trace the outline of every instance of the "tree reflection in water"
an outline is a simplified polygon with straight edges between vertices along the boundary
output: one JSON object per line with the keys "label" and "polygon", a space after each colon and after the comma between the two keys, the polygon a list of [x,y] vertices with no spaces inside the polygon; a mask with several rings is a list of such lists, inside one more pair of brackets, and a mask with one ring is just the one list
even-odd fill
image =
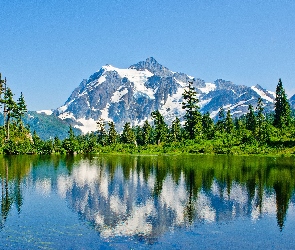
{"label": "tree reflection in water", "polygon": [[1,156],[0,161],[0,167],[1,189],[1,215],[0,228],[3,227],[6,220],[13,205],[15,205],[19,214],[21,211],[21,207],[23,202],[22,191],[22,184],[21,186],[22,178],[30,172],[30,166],[31,158],[25,157],[27,156],[14,158]]}
{"label": "tree reflection in water", "polygon": [[1,226],[3,226],[11,208],[14,204],[21,213],[22,195],[22,179],[28,175],[32,175],[32,184],[36,187],[43,182],[67,201],[69,207],[77,213],[81,219],[87,221],[105,238],[117,236],[132,236],[152,242],[165,233],[179,227],[186,227],[196,223],[215,223],[232,221],[239,217],[246,217],[256,220],[268,214],[276,215],[279,229],[283,231],[289,204],[294,202],[292,195],[295,184],[295,177],[294,158],[275,158],[212,156],[104,156],[91,157],[71,156],[59,157],[10,157],[1,159],[0,171],[2,196],[1,197]]}

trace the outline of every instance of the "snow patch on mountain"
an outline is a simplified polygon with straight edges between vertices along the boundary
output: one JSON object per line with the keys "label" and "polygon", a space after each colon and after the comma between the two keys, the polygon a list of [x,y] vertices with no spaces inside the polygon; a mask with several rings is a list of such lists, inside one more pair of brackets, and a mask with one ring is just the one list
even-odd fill
{"label": "snow patch on mountain", "polygon": [[90,119],[81,118],[76,121],[80,124],[74,126],[74,127],[79,129],[81,130],[83,134],[85,134],[89,132],[92,132],[97,131],[97,123],[94,119],[90,118]]}
{"label": "snow patch on mountain", "polygon": [[210,91],[214,91],[216,89],[216,85],[213,83],[205,83],[206,87],[202,88],[197,88],[203,92],[201,93],[206,93],[207,95]]}
{"label": "snow patch on mountain", "polygon": [[75,118],[73,114],[74,113],[68,112],[63,112],[65,113],[61,113],[58,117],[63,120],[66,119],[74,119],[75,121]]}
{"label": "snow patch on mountain", "polygon": [[64,105],[62,106],[57,109],[59,113],[65,112],[67,110],[68,106],[69,105]]}
{"label": "snow patch on mountain", "polygon": [[101,111],[101,118],[106,121],[112,121],[111,117],[110,119],[108,115],[109,111],[110,104],[108,103],[104,109],[102,110]]}
{"label": "snow patch on mountain", "polygon": [[207,104],[213,99],[211,98],[203,100],[201,100],[199,101],[198,106],[201,108],[205,106]]}
{"label": "snow patch on mountain", "polygon": [[197,97],[199,101],[198,105],[201,113],[209,112],[211,117],[217,120],[217,116],[220,107],[230,110],[234,118],[247,113],[249,104],[255,107],[257,104],[257,97],[260,96],[266,101],[265,108],[270,111],[273,110],[274,97],[274,93],[265,89],[258,85],[251,87],[252,88],[242,85],[237,85],[229,81],[218,79],[212,83],[185,74],[172,71],[158,63],[154,58],[150,57],[145,60],[133,65],[126,69],[121,69],[110,65],[106,65],[89,77],[89,79],[84,79],[76,89],[72,93],[64,105],[52,112],[61,119],[72,119],[73,125],[81,129],[84,133],[96,130],[96,122],[101,118],[107,122],[114,121],[119,132],[121,131],[125,122],[129,122],[133,125],[142,125],[147,118],[151,122],[151,111],[159,110],[164,117],[169,126],[176,116],[183,122],[183,116],[186,111],[182,109],[183,93],[188,86],[188,82],[192,81],[197,93]]}
{"label": "snow patch on mountain", "polygon": [[255,91],[257,94],[261,96],[261,98],[262,98],[268,101],[273,103],[274,101],[275,100],[271,98],[264,93],[266,92],[264,92],[256,87],[257,86],[252,86],[251,89]]}
{"label": "snow patch on mountain", "polygon": [[42,110],[38,111],[35,111],[40,114],[43,113],[47,115],[50,115],[54,112],[51,110]]}
{"label": "snow patch on mountain", "polygon": [[128,93],[128,89],[123,87],[124,88],[119,88],[113,95],[111,98],[111,102],[114,103],[115,103],[119,102],[122,97],[126,94]]}

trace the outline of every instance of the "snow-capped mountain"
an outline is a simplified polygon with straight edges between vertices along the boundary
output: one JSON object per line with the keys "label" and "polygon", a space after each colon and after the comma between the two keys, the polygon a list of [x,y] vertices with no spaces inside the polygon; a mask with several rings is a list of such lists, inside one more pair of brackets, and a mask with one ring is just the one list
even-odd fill
{"label": "snow-capped mountain", "polygon": [[256,107],[258,97],[262,97],[267,109],[272,109],[275,96],[274,93],[267,90],[258,85],[252,87],[248,87],[243,85],[236,85],[229,81],[219,79],[212,83],[208,83],[201,79],[192,77],[182,73],[174,72],[159,63],[152,57],[133,65],[126,69],[121,69],[110,65],[106,65],[87,79],[83,80],[77,88],[72,93],[64,105],[54,111],[55,115],[62,119],[71,120],[76,128],[80,128],[84,133],[96,130],[96,122],[100,117],[107,121],[114,121],[118,129],[122,128],[125,122],[131,122],[132,125],[142,124],[146,119],[150,119],[150,115],[152,111],[157,110],[164,116],[168,124],[177,117],[182,118],[184,111],[181,104],[183,100],[182,94],[189,81],[193,81],[193,84],[198,94],[200,109],[202,113],[209,112],[212,118],[216,117],[221,106],[226,110],[230,109],[233,116],[239,116],[247,112],[249,103]]}

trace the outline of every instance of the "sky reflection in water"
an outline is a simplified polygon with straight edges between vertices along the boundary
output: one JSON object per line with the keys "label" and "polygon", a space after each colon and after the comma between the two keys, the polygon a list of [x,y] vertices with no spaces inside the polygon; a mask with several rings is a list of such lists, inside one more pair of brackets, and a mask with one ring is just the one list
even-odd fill
{"label": "sky reflection in water", "polygon": [[[294,201],[295,171],[293,158],[284,159],[249,157],[188,156],[184,157],[146,156],[48,157],[23,156],[0,158],[1,194],[1,221],[0,225],[1,247],[35,247],[56,248],[60,246],[77,249],[93,249],[94,244],[108,248],[127,247],[170,247],[174,248],[215,247],[227,248],[231,243],[234,248],[240,246],[248,247],[269,246],[273,248],[287,248],[295,246],[291,238],[294,227]],[[19,235],[20,231],[31,233],[31,240]],[[226,244],[222,241],[227,237]],[[67,242],[64,246],[62,242]]]}

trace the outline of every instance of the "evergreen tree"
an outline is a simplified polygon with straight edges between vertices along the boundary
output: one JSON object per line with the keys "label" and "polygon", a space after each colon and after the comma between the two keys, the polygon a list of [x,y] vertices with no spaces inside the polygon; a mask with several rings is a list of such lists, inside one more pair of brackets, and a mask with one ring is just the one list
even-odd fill
{"label": "evergreen tree", "polygon": [[108,141],[109,145],[115,144],[117,142],[117,138],[118,134],[115,128],[115,123],[111,121],[112,122],[108,122],[109,127],[108,134]]}
{"label": "evergreen tree", "polygon": [[152,128],[150,124],[149,125],[148,120],[145,120],[144,124],[142,128],[142,139],[143,145],[149,145],[147,144],[151,143],[151,134]]}
{"label": "evergreen tree", "polygon": [[269,139],[267,138],[269,137],[268,132],[267,126],[266,119],[263,113],[264,109],[264,105],[261,97],[259,97],[258,100],[256,110],[257,110],[256,125],[257,134],[257,138],[259,142],[264,142]]}
{"label": "evergreen tree", "polygon": [[32,139],[33,143],[33,147],[34,153],[41,154],[42,152],[43,143],[39,136],[37,134],[35,130],[33,132]]}
{"label": "evergreen tree", "polygon": [[22,118],[27,111],[27,107],[24,99],[23,93],[21,91],[21,95],[17,101],[16,105],[17,105],[16,109],[15,116],[18,122],[18,123],[22,123]]}
{"label": "evergreen tree", "polygon": [[218,120],[216,124],[216,127],[219,132],[223,133],[225,129],[225,112],[223,107],[220,107],[218,114]]}
{"label": "evergreen tree", "polygon": [[204,137],[205,135],[206,139],[211,139],[213,135],[214,127],[214,122],[210,116],[209,112],[206,112],[202,117],[202,122]]}
{"label": "evergreen tree", "polygon": [[5,80],[2,80],[2,77],[0,72],[0,103],[3,103],[2,94],[4,93],[5,89]]}
{"label": "evergreen tree", "polygon": [[248,109],[249,112],[246,115],[246,128],[254,133],[256,129],[256,119],[253,107],[251,104],[249,104]]}
{"label": "evergreen tree", "polygon": [[188,88],[184,90],[183,97],[184,100],[182,104],[182,108],[185,109],[186,112],[184,117],[185,123],[184,127],[186,132],[189,139],[195,139],[196,137],[201,135],[202,131],[202,116],[200,112],[199,111],[199,106],[197,105],[199,101],[197,97],[197,94],[194,87],[193,86],[193,82],[189,82]]}
{"label": "evergreen tree", "polygon": [[79,150],[78,145],[79,147],[77,139],[71,126],[70,125],[68,133],[68,138],[65,139],[62,143],[63,148],[65,149],[68,154],[73,154]]}
{"label": "evergreen tree", "polygon": [[275,108],[275,111],[273,125],[278,128],[282,128],[285,126],[289,126],[291,121],[291,112],[290,105],[288,101],[287,96],[283,87],[283,85],[281,80],[280,78],[276,88]]}
{"label": "evergreen tree", "polygon": [[56,135],[54,138],[53,145],[53,149],[55,153],[60,153],[62,150],[62,144],[60,140]]}
{"label": "evergreen tree", "polygon": [[103,119],[101,117],[97,122],[97,131],[98,143],[102,144],[100,145],[105,145],[106,143],[106,139],[107,135],[105,127],[105,123]]}
{"label": "evergreen tree", "polygon": [[135,135],[130,125],[130,122],[126,122],[123,128],[123,131],[121,136],[121,140],[123,143],[130,144],[134,144],[135,142]]}
{"label": "evergreen tree", "polygon": [[231,133],[233,132],[234,126],[230,111],[229,109],[226,114],[225,123],[225,129],[226,133],[230,134]]}
{"label": "evergreen tree", "polygon": [[158,145],[159,144],[165,141],[167,137],[168,132],[168,128],[166,122],[165,124],[164,118],[160,113],[158,110],[152,112],[151,115],[154,120],[155,128],[155,139]]}
{"label": "evergreen tree", "polygon": [[170,137],[172,141],[180,141],[181,139],[181,126],[179,118],[176,117],[174,121],[173,121],[171,126]]}
{"label": "evergreen tree", "polygon": [[13,99],[13,94],[10,88],[7,88],[4,94],[4,97],[3,102],[5,106],[4,112],[4,116],[6,120],[3,122],[5,122],[6,132],[6,139],[8,140],[10,139],[9,128],[10,119],[15,116],[17,108],[17,104],[16,103]]}

